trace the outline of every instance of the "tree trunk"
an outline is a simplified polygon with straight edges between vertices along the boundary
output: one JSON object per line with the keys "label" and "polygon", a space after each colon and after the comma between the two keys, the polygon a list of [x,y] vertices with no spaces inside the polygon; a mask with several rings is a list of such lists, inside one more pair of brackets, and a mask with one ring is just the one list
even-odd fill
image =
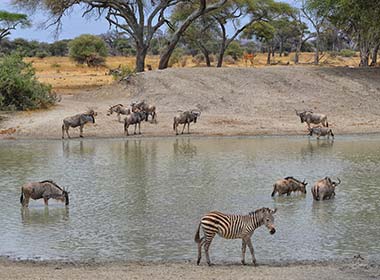
{"label": "tree trunk", "polygon": [[376,66],[377,64],[377,57],[380,46],[380,43],[378,43],[378,45],[377,43],[373,49],[372,54],[372,60],[370,66]]}
{"label": "tree trunk", "polygon": [[319,64],[319,33],[317,33],[315,45],[315,51],[314,60],[314,64],[317,65]]}
{"label": "tree trunk", "polygon": [[275,57],[275,47],[272,47],[271,53],[272,51],[272,57]]}
{"label": "tree trunk", "polygon": [[280,41],[279,52],[280,52],[279,56],[282,57],[283,51],[283,40]]}
{"label": "tree trunk", "polygon": [[222,67],[223,59],[226,48],[226,39],[224,36],[220,47],[220,48],[218,56],[218,60],[217,65],[218,68]]}
{"label": "tree trunk", "polygon": [[204,46],[200,43],[199,42],[199,47],[201,51],[205,58],[207,67],[210,67],[211,66],[210,55],[210,54],[206,47]]}
{"label": "tree trunk", "polygon": [[144,72],[145,68],[145,60],[147,53],[148,47],[142,47],[137,45],[136,48],[136,72]]}
{"label": "tree trunk", "polygon": [[267,63],[267,65],[270,65],[271,63],[271,49],[269,46],[268,48]]}
{"label": "tree trunk", "polygon": [[359,33],[360,54],[360,62],[359,66],[362,67],[368,67],[369,62],[369,58],[370,50],[368,40],[364,39]]}
{"label": "tree trunk", "polygon": [[299,50],[297,49],[295,53],[294,59],[294,63],[297,64],[299,64]]}

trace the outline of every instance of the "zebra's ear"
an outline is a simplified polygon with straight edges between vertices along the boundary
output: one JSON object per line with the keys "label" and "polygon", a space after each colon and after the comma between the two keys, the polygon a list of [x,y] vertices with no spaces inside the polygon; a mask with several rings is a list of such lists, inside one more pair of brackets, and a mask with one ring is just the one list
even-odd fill
{"label": "zebra's ear", "polygon": [[270,209],[271,213],[274,214],[277,212],[277,208],[273,208],[275,209]]}

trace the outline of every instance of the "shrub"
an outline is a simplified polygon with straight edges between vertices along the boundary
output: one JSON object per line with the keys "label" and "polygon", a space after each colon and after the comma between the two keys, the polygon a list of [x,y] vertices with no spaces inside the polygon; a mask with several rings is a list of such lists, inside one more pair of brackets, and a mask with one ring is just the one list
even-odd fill
{"label": "shrub", "polygon": [[239,42],[235,41],[234,41],[232,42],[231,42],[227,49],[225,53],[225,55],[230,56],[235,60],[237,60],[243,56],[243,50],[240,45]]}
{"label": "shrub", "polygon": [[230,55],[228,55],[224,57],[223,60],[225,64],[235,64],[236,62],[236,60]]}
{"label": "shrub", "polygon": [[173,52],[169,60],[169,64],[168,62],[169,67],[172,67],[174,64],[179,63],[184,53],[183,49],[179,48],[176,48]]}
{"label": "shrub", "polygon": [[5,57],[0,61],[0,108],[8,110],[21,110],[42,108],[46,108],[56,102],[56,96],[51,93],[51,86],[46,84],[40,83],[36,78],[34,69],[31,63],[25,63],[20,55],[13,54]]}
{"label": "shrub", "polygon": [[41,59],[42,59],[46,57],[50,55],[45,51],[38,51],[36,54],[37,57]]}
{"label": "shrub", "polygon": [[192,62],[196,64],[197,65],[198,65],[204,62],[205,60],[205,58],[203,54],[200,53],[196,55],[192,58]]}
{"label": "shrub", "polygon": [[105,57],[107,56],[107,48],[105,42],[100,38],[96,36],[92,35],[85,34],[76,38],[69,43],[69,53],[71,58],[75,61],[80,64],[84,64],[85,63],[90,67],[96,66],[103,65],[105,61]]}
{"label": "shrub", "polygon": [[344,57],[354,57],[356,54],[357,53],[353,50],[346,49],[342,49],[340,52],[340,55]]}

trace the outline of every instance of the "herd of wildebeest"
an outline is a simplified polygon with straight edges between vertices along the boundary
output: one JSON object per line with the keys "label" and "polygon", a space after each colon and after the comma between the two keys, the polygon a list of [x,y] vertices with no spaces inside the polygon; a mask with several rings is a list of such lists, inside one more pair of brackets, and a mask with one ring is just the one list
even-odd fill
{"label": "herd of wildebeest", "polygon": [[[246,246],[251,251],[253,265],[256,263],[251,237],[255,229],[263,225],[266,226],[271,234],[275,233],[274,219],[273,214],[278,210],[267,208],[261,208],[246,215],[230,215],[215,211],[207,214],[202,217],[197,229],[194,240],[198,246],[198,257],[197,264],[199,264],[201,259],[201,249],[204,248],[207,262],[211,266],[211,262],[209,256],[209,247],[213,239],[216,234],[224,238],[231,239],[242,239],[242,257],[241,262],[245,265],[245,258]],[[43,199],[46,206],[48,205],[48,199],[54,199],[69,204],[69,191],[59,186],[52,180],[43,180],[45,181],[28,183],[22,186],[20,201],[23,207],[28,207],[30,198],[35,200],[39,199]],[[128,128],[131,125],[135,125],[135,135],[137,125],[139,129],[137,133],[141,134],[140,125],[142,121],[147,121],[150,115],[153,123],[157,120],[156,107],[148,104],[144,101],[131,103],[131,108],[127,108],[120,104],[112,106],[108,109],[107,115],[109,116],[116,112],[119,123],[121,120],[121,115],[127,115],[124,119],[124,130],[126,135],[129,135]],[[318,114],[311,111],[306,111],[298,112],[296,109],[296,114],[300,117],[301,123],[306,123],[310,136],[316,135],[318,139],[321,135],[334,138],[334,134],[328,125],[327,116],[323,114]],[[306,187],[308,183],[298,180],[293,177],[287,177],[274,182],[273,189],[271,195],[273,198],[276,194],[289,196],[293,192],[300,192],[306,194]],[[328,177],[319,180],[312,186],[311,191],[314,201],[332,199],[335,195],[335,188],[342,182],[339,178],[335,181]],[[97,114],[93,109],[87,112],[63,119],[62,138],[64,138],[64,131],[70,139],[68,131],[70,127],[79,127],[80,131],[80,137],[83,137],[83,127],[88,122],[95,123],[95,117]],[[190,110],[186,111],[181,111],[173,118],[173,129],[178,135],[178,125],[183,123],[182,134],[187,124],[189,130],[190,123],[196,123],[201,113],[199,110]],[[203,232],[203,237],[200,237],[200,228]],[[317,126],[311,127],[312,124]]]}

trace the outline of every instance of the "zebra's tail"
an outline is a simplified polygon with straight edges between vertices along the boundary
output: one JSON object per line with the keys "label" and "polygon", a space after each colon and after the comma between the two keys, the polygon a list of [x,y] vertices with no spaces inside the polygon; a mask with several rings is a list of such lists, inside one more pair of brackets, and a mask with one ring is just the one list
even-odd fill
{"label": "zebra's tail", "polygon": [[194,239],[195,243],[200,243],[201,241],[199,232],[200,232],[201,223],[199,223],[197,230],[195,234],[195,235]]}
{"label": "zebra's tail", "polygon": [[22,204],[24,199],[22,190],[21,189],[20,203]]}

